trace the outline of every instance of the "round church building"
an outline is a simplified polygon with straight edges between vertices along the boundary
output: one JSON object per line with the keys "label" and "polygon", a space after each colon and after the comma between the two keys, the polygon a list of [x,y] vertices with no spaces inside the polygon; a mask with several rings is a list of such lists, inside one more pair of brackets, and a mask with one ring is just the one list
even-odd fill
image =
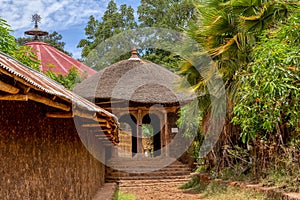
{"label": "round church building", "polygon": [[[190,93],[179,90],[179,83],[183,79],[165,68],[149,61],[140,59],[137,54],[136,49],[133,49],[131,57],[127,60],[123,60],[105,68],[89,78],[85,80],[74,88],[74,92],[80,95],[117,116],[119,120],[120,126],[119,144],[113,148],[110,159],[111,160],[116,158],[125,160],[136,159],[146,159],[150,160],[172,158],[177,159],[180,153],[182,154],[186,148],[176,123],[178,116],[178,111],[180,107],[192,100]],[[177,148],[184,145],[183,149]]]}

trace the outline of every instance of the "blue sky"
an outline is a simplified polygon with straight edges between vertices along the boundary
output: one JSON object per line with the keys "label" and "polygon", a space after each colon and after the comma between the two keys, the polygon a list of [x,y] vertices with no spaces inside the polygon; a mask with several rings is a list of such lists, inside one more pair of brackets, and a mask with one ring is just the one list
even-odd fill
{"label": "blue sky", "polygon": [[[31,16],[37,12],[43,18],[38,28],[50,32],[56,31],[63,36],[63,40],[66,44],[65,49],[73,54],[73,57],[78,58],[80,57],[81,49],[75,47],[81,39],[85,38],[84,29],[89,19],[89,15],[93,15],[98,19],[100,19],[105,11],[109,0],[24,0],[1,0],[0,9],[0,17],[6,21],[14,32],[12,34],[16,37],[24,37],[24,31],[32,29],[34,25],[31,21]],[[118,6],[125,4],[132,6],[136,10],[141,0],[115,0]]]}

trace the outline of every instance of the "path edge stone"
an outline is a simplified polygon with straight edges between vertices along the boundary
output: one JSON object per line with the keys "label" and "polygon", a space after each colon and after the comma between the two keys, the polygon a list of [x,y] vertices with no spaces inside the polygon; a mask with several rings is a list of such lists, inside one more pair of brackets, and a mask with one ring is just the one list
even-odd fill
{"label": "path edge stone", "polygon": [[98,191],[94,197],[93,200],[113,200],[115,192],[116,192],[117,188],[117,183],[113,182],[114,183],[105,183]]}

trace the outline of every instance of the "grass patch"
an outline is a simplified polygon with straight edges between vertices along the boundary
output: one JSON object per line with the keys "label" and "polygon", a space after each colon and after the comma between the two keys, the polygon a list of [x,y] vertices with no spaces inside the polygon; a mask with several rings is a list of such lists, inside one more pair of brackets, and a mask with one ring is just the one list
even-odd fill
{"label": "grass patch", "polygon": [[179,187],[180,189],[184,189],[189,191],[191,193],[200,193],[204,191],[206,189],[207,185],[205,184],[200,183],[199,177],[194,176],[190,181]]}
{"label": "grass patch", "polygon": [[194,176],[193,176],[191,180],[188,182],[179,187],[181,189],[190,189],[196,187],[199,183],[200,185],[200,181],[198,177]]}
{"label": "grass patch", "polygon": [[212,200],[229,200],[227,199],[234,200],[272,200],[268,198],[263,194],[246,189],[243,189],[219,183],[213,182],[211,182],[203,193],[203,197],[205,197],[205,199]]}
{"label": "grass patch", "polygon": [[267,177],[262,178],[261,181],[262,182],[264,186],[273,186],[277,187],[286,192],[300,192],[300,178],[299,171],[297,172],[298,169],[296,169],[292,171],[292,167],[288,169],[287,168],[283,169],[283,168],[269,170],[266,176]]}
{"label": "grass patch", "polygon": [[210,173],[213,178],[220,178],[224,180],[237,181],[244,181],[254,183],[261,183],[267,187],[276,187],[282,191],[287,192],[300,192],[300,180],[299,167],[294,163],[289,163],[287,164],[283,162],[283,166],[276,166],[270,167],[259,174],[256,175],[256,176],[249,172],[246,174],[239,172],[238,166],[234,166],[236,169],[229,168],[225,168],[219,171],[218,174],[214,173]]}
{"label": "grass patch", "polygon": [[201,182],[198,177],[193,177],[189,182],[181,186],[180,189],[182,189],[186,190],[185,192],[195,193],[200,194],[201,198],[203,198],[209,200],[229,200],[227,199],[234,200],[270,200],[272,199],[266,197],[265,195],[261,193],[255,192],[249,189],[243,189],[236,187],[231,186],[213,181],[209,183],[201,183]]}
{"label": "grass patch", "polygon": [[136,198],[134,194],[128,193],[124,193],[118,190],[117,190],[114,195],[114,200],[136,200]]}

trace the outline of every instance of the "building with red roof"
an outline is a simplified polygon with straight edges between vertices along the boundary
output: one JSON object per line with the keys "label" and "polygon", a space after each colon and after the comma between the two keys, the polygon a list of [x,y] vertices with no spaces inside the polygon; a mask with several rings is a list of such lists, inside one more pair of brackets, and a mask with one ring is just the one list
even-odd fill
{"label": "building with red roof", "polygon": [[44,42],[38,41],[34,41],[24,44],[27,46],[29,46],[38,51],[35,53],[40,61],[41,61],[41,65],[40,68],[42,72],[45,72],[49,70],[57,73],[61,73],[62,75],[66,75],[71,68],[74,67],[78,70],[81,75],[85,75],[88,77],[92,76],[92,75],[98,73],[95,70],[85,65],[77,60],[66,54],[62,52],[48,44]]}
{"label": "building with red roof", "polygon": [[25,32],[26,35],[33,35],[34,37],[33,41],[24,44],[31,47],[38,51],[34,52],[37,56],[41,63],[40,69],[44,73],[49,70],[58,74],[67,75],[69,70],[73,67],[77,69],[81,76],[85,77],[89,77],[98,72],[85,65],[79,61],[64,53],[48,44],[44,42],[39,41],[39,37],[47,35],[49,33],[38,28],[38,23],[41,19],[39,15],[35,14],[32,19],[35,23],[34,28]]}

